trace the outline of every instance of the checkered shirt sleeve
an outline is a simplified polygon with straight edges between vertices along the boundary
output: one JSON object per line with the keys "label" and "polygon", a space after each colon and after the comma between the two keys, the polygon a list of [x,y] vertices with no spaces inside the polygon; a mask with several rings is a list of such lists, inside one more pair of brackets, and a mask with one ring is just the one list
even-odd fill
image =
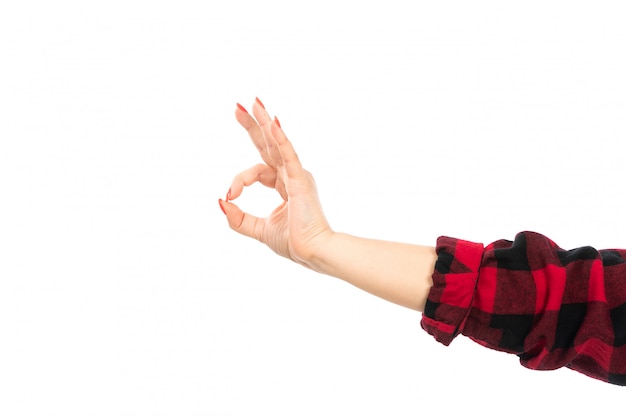
{"label": "checkered shirt sleeve", "polygon": [[522,365],[530,369],[551,370],[566,366],[596,379],[619,385],[626,385],[626,250],[597,250],[591,247],[583,247],[571,250],[563,250],[545,236],[530,231],[517,234],[514,241],[500,240],[485,247],[481,244],[441,236],[437,241],[437,260],[433,277],[433,282],[422,319],[421,326],[440,342],[447,345],[460,333],[484,346],[517,355]]}

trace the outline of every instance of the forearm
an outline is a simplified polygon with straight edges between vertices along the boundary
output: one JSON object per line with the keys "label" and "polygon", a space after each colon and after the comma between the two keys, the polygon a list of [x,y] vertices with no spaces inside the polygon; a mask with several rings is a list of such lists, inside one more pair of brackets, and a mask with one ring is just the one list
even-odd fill
{"label": "forearm", "polygon": [[318,250],[310,266],[318,272],[339,278],[361,289],[391,302],[423,312],[428,293],[432,285],[432,276],[437,255],[433,247],[361,238],[341,233],[333,233],[324,246]]}

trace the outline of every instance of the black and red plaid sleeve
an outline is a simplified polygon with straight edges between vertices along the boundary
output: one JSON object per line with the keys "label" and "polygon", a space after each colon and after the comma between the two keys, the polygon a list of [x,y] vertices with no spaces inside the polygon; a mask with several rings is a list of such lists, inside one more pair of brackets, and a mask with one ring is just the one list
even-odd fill
{"label": "black and red plaid sleeve", "polygon": [[486,347],[518,355],[522,364],[530,369],[547,370],[568,367],[591,377],[619,385],[626,385],[626,250],[597,250],[591,247],[583,247],[572,250],[562,249],[545,236],[532,232],[522,232],[516,236],[514,241],[500,240],[485,247],[481,244],[441,236],[437,242],[437,258],[432,285],[421,323],[424,329],[442,343],[448,345],[458,334],[462,334]]}

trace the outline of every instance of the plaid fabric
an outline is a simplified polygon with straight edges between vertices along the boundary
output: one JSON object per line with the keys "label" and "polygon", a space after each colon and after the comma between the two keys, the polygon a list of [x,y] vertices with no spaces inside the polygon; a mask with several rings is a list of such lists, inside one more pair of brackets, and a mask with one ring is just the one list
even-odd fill
{"label": "plaid fabric", "polygon": [[433,276],[433,283],[421,322],[422,327],[440,342],[447,345],[459,334],[465,335],[483,346],[518,355],[522,365],[531,369],[550,370],[565,366],[597,379],[619,385],[626,385],[626,250],[597,250],[591,247],[563,250],[545,236],[532,232],[522,232],[517,235],[514,241],[500,240],[485,247],[481,244],[441,236],[437,242],[438,258]]}

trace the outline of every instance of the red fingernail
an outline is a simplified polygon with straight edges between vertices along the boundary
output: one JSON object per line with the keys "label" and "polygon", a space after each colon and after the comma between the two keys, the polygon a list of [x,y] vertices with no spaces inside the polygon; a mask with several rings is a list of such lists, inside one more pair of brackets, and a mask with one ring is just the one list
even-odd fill
{"label": "red fingernail", "polygon": [[280,129],[281,127],[281,126],[279,121],[277,117],[275,115],[274,120],[275,122]]}
{"label": "red fingernail", "polygon": [[218,199],[219,204],[221,209],[226,216],[226,212],[223,205],[223,201],[220,199]]}
{"label": "red fingernail", "polygon": [[261,101],[260,101],[258,97],[255,98],[255,99],[258,104],[264,109],[265,109],[265,107]]}
{"label": "red fingernail", "polygon": [[238,108],[242,111],[246,113],[248,113],[247,110],[241,105],[242,104],[236,103]]}
{"label": "red fingernail", "polygon": [[232,189],[229,189],[226,195],[226,201],[228,202],[230,200],[231,190]]}

